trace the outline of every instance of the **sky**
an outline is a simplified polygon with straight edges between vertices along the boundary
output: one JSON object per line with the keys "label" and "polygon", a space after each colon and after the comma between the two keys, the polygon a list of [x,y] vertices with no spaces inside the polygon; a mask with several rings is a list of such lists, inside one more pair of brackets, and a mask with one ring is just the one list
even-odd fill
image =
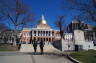
{"label": "sky", "polygon": [[[31,11],[33,12],[35,19],[36,23],[37,22],[41,19],[42,13],[44,15],[45,19],[50,26],[54,28],[55,27],[54,23],[56,20],[58,16],[63,16],[61,15],[65,16],[63,15],[68,15],[67,12],[68,14],[68,10],[63,10],[61,4],[62,6],[62,0],[24,0],[24,2],[25,2],[32,7],[32,10]],[[67,22],[68,22],[68,21],[67,20]]]}
{"label": "sky", "polygon": [[[45,19],[50,26],[54,28],[55,28],[54,22],[55,22],[58,16],[66,16],[65,20],[65,24],[63,25],[67,26],[72,20],[73,22],[72,18],[73,16],[78,15],[79,12],[77,11],[73,11],[67,10],[62,8],[63,5],[66,6],[66,3],[61,3],[64,1],[60,0],[22,0],[25,2],[29,5],[30,5],[31,9],[32,7],[31,11],[33,12],[35,19],[36,22],[39,23],[37,22],[41,19],[42,13],[45,17]],[[89,24],[96,25],[96,21],[95,23],[90,22],[86,22]]]}
{"label": "sky", "polygon": [[[62,3],[63,0],[23,0],[24,2],[30,6],[33,17],[34,15],[35,20],[34,20],[37,24],[41,18],[42,14],[44,15],[45,19],[47,22],[52,28],[56,28],[54,24],[57,19],[58,16],[66,16],[65,20],[65,24],[63,25],[67,26],[67,25],[71,23],[69,22],[73,21],[72,17],[76,15],[78,15],[79,12],[77,11],[73,11],[61,8],[63,7],[61,6],[65,6],[65,8],[67,3]],[[96,21],[95,23],[90,22],[86,22],[89,24],[96,25]]]}

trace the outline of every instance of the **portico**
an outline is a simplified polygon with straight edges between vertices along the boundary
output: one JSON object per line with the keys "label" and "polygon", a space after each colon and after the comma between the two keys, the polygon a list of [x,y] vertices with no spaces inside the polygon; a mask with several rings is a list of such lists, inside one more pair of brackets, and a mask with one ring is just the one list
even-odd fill
{"label": "portico", "polygon": [[54,40],[54,30],[50,30],[40,29],[32,29],[31,33],[32,31],[32,40],[41,41],[42,40],[46,42],[48,42],[46,41],[50,42]]}

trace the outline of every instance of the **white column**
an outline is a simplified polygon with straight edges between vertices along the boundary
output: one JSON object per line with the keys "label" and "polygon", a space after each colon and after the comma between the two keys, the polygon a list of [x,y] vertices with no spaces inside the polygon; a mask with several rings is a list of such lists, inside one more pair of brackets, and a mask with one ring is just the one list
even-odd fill
{"label": "white column", "polygon": [[47,32],[47,37],[48,35],[48,30]]}
{"label": "white column", "polygon": [[41,36],[43,36],[43,31],[41,31]]}
{"label": "white column", "polygon": [[52,31],[50,31],[50,36],[52,36]]}
{"label": "white column", "polygon": [[37,35],[38,37],[38,30],[36,31],[37,33],[36,37]]}
{"label": "white column", "polygon": [[52,36],[54,36],[54,32],[52,31],[51,30]]}
{"label": "white column", "polygon": [[46,30],[45,32],[45,37],[46,35]]}
{"label": "white column", "polygon": [[39,35],[39,29],[38,31],[38,37]]}
{"label": "white column", "polygon": [[32,30],[32,36],[34,36],[34,30]]}
{"label": "white column", "polygon": [[44,35],[44,30],[43,32],[43,37]]}
{"label": "white column", "polygon": [[42,37],[43,35],[43,30],[42,32]]}
{"label": "white column", "polygon": [[47,35],[49,36],[49,30]]}
{"label": "white column", "polygon": [[41,31],[39,29],[39,36],[41,36],[40,33],[41,35]]}
{"label": "white column", "polygon": [[41,31],[40,29],[40,34],[39,34],[41,37]]}
{"label": "white column", "polygon": [[42,31],[40,31],[40,36],[42,36]]}
{"label": "white column", "polygon": [[38,36],[37,33],[38,33],[36,29],[36,36]]}

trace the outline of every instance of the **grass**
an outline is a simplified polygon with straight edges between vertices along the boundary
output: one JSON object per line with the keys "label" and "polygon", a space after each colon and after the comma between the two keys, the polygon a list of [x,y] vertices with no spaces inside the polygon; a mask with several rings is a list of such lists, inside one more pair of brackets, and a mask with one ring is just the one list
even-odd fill
{"label": "grass", "polygon": [[0,44],[0,51],[17,51],[18,50],[18,46],[14,46],[14,48],[12,45],[8,44]]}
{"label": "grass", "polygon": [[5,48],[0,48],[0,51],[13,51],[11,49]]}
{"label": "grass", "polygon": [[92,50],[88,51],[84,51],[71,53],[71,56],[76,59],[82,62],[83,63],[96,63],[96,51]]}

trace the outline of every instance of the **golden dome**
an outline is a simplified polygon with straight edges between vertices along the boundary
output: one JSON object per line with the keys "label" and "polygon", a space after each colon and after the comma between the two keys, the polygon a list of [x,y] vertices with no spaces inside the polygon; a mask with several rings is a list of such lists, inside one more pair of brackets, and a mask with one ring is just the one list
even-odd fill
{"label": "golden dome", "polygon": [[39,22],[39,24],[47,24],[46,20],[45,20],[43,15],[42,14],[42,18]]}

